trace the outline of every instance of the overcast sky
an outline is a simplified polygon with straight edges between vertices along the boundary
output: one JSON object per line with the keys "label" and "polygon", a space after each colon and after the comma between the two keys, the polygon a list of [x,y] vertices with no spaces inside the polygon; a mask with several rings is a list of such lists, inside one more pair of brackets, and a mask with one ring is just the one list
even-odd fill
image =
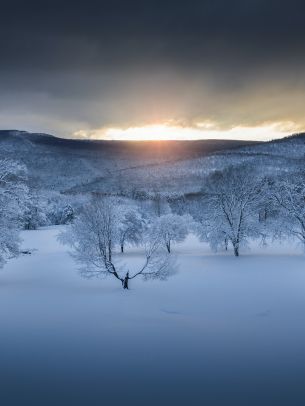
{"label": "overcast sky", "polygon": [[291,132],[305,130],[305,0],[186,0],[159,0],[151,1],[139,0],[85,1],[29,1],[1,3],[0,25],[0,127],[52,133],[60,136],[91,135],[112,128],[122,129],[167,123],[172,126],[198,130],[207,126],[219,131],[243,127],[276,126],[277,129]]}

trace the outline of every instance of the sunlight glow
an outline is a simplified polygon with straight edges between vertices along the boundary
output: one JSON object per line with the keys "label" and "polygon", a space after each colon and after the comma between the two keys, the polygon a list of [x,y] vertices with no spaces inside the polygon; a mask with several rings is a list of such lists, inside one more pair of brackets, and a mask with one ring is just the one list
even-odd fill
{"label": "sunlight glow", "polygon": [[118,128],[107,128],[90,131],[81,130],[74,133],[74,137],[81,138],[115,140],[131,140],[135,141],[158,140],[188,140],[211,139],[226,139],[249,140],[254,140],[265,141],[273,139],[280,138],[290,135],[293,131],[293,123],[278,123],[254,127],[247,127],[237,126],[228,130],[219,130],[212,122],[202,122],[193,127],[187,127],[175,126],[167,124],[162,124],[148,125],[140,127]]}

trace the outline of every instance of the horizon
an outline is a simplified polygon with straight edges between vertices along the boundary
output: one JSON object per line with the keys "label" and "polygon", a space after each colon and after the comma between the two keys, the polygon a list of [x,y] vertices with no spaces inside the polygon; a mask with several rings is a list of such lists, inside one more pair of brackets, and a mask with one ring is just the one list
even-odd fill
{"label": "horizon", "polygon": [[[51,136],[56,138],[69,140],[82,141],[103,141],[142,142],[156,142],[179,141],[237,141],[260,142],[268,142],[296,136],[303,134],[303,131],[293,132],[288,131],[278,134],[273,131],[268,132],[269,127],[263,127],[259,129],[262,131],[263,136],[255,136],[256,129],[246,129],[245,136],[234,136],[234,135],[234,131],[228,132],[215,131],[213,135],[213,131],[206,132],[206,134],[201,136],[199,132],[197,132],[197,136],[193,137],[189,136],[181,136],[181,131],[179,136],[176,137],[171,130],[171,136],[160,136],[160,129],[158,136],[154,136],[149,130],[145,136],[145,129],[140,129],[140,137],[139,134],[124,136],[124,132],[132,132],[132,129],[123,130],[115,129],[110,129],[122,133],[122,135],[114,136],[109,136],[105,135],[101,136],[93,132],[90,136],[84,136],[80,134],[77,135],[67,136],[56,134],[50,132],[34,131],[29,130],[12,128],[0,129],[0,131],[9,132],[13,132]],[[182,130],[188,133],[190,129]],[[242,135],[243,129],[238,129]],[[227,137],[228,133],[233,135],[233,136]],[[249,134],[253,134],[250,139]]]}

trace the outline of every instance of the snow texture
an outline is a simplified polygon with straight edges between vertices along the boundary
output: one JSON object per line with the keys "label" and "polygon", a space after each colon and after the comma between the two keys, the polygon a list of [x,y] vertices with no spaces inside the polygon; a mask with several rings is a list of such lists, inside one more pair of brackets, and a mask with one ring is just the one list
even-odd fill
{"label": "snow texture", "polygon": [[[262,247],[253,246],[238,259],[230,253],[215,254],[205,245],[190,235],[184,243],[174,245],[179,271],[167,281],[135,279],[129,291],[124,291],[113,278],[85,280],[80,277],[77,264],[69,254],[66,246],[60,244],[56,237],[63,227],[58,226],[22,232],[22,249],[33,253],[10,260],[0,272],[0,332],[1,352],[0,375],[1,382],[0,405],[61,406],[94,405],[223,405],[269,405],[303,405],[305,401],[304,379],[305,375],[305,271],[303,250],[293,242]],[[129,266],[136,266],[141,259],[140,248],[127,246],[125,254],[119,254]]]}

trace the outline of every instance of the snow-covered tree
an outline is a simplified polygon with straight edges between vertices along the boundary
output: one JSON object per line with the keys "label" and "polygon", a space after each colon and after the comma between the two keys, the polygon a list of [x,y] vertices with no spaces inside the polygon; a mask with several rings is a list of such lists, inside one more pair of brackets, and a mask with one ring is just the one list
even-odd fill
{"label": "snow-covered tree", "polygon": [[153,192],[148,195],[149,199],[152,204],[151,205],[152,214],[157,216],[159,217],[165,214],[171,213],[170,212],[170,207],[168,203],[166,194],[163,194],[159,192]]}
{"label": "snow-covered tree", "polygon": [[271,197],[275,206],[278,211],[278,215],[276,221],[276,226],[274,228],[278,234],[283,234],[296,237],[303,244],[305,250],[305,174],[300,173],[288,176],[284,179],[275,182],[271,191]]}
{"label": "snow-covered tree", "polygon": [[189,215],[180,216],[176,214],[166,214],[159,217],[152,219],[152,223],[150,229],[150,233],[154,239],[156,238],[163,242],[169,254],[171,251],[171,244],[174,242],[182,242],[186,237],[188,233],[189,227],[193,221]]}
{"label": "snow-covered tree", "polygon": [[60,238],[62,242],[67,243],[74,249],[72,254],[77,261],[85,265],[82,271],[82,275],[86,277],[97,277],[110,275],[120,281],[124,289],[129,289],[129,281],[140,275],[147,279],[152,278],[166,279],[171,274],[172,270],[168,256],[160,243],[159,239],[147,239],[144,245],[145,254],[143,266],[137,271],[132,273],[124,267],[122,268],[116,265],[113,255],[113,250],[114,242],[117,241],[121,218],[121,215],[116,205],[117,201],[111,198],[105,198],[101,199],[96,199],[86,206],[75,221],[69,226],[66,232],[62,234]]}
{"label": "snow-covered tree", "polygon": [[68,224],[72,222],[74,218],[75,215],[73,207],[69,204],[66,204],[63,208],[61,215],[60,224]]}
{"label": "snow-covered tree", "polygon": [[46,195],[46,214],[49,224],[55,225],[68,224],[72,222],[74,218],[76,209],[77,206],[81,206],[85,203],[79,204],[81,201],[78,196],[69,197],[60,193],[56,192],[47,192]]}
{"label": "snow-covered tree", "polygon": [[22,221],[24,229],[29,230],[34,230],[41,226],[47,224],[46,208],[41,198],[35,193],[30,193],[28,197],[25,202],[24,209],[22,216]]}
{"label": "snow-covered tree", "polygon": [[260,227],[258,215],[258,207],[261,201],[263,191],[264,187],[262,182],[254,178],[252,168],[244,167],[230,167],[220,172],[215,172],[207,179],[205,187],[203,189],[203,197],[198,207],[197,219],[201,223],[200,232],[201,238],[208,241],[213,249],[223,247],[227,249],[228,243],[232,244],[235,256],[239,256],[241,245],[245,245],[249,237],[258,237],[260,234]]}
{"label": "snow-covered tree", "polygon": [[8,258],[18,255],[19,251],[19,245],[20,241],[19,236],[19,230],[21,227],[21,221],[23,214],[24,206],[24,202],[27,196],[28,190],[25,183],[27,174],[26,173],[26,168],[17,162],[5,159],[0,159],[0,226],[1,230],[0,237],[0,266],[3,265]]}
{"label": "snow-covered tree", "polygon": [[122,253],[124,252],[125,242],[133,245],[139,245],[143,238],[143,233],[145,229],[146,223],[143,217],[137,208],[129,205],[121,208],[121,218],[119,224],[118,231],[118,235],[120,248]]}

